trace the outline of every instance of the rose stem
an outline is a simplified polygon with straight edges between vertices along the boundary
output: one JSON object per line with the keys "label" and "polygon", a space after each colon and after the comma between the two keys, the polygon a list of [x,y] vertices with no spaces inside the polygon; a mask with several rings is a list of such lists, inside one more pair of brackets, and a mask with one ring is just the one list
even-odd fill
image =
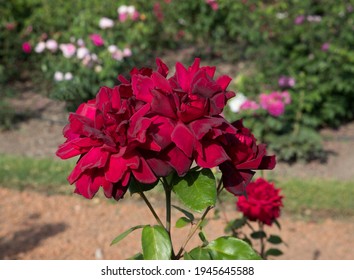
{"label": "rose stem", "polygon": [[153,215],[160,226],[164,227],[163,223],[162,222],[155,211],[153,207],[147,198],[144,194],[143,192],[139,192],[139,194],[142,198],[150,210]]}
{"label": "rose stem", "polygon": [[171,242],[172,248],[172,259],[175,259],[175,255],[172,242],[171,233],[171,195],[172,189],[170,185],[168,183],[165,177],[164,177],[162,182],[164,187],[166,200],[166,226],[165,228],[169,236]]}

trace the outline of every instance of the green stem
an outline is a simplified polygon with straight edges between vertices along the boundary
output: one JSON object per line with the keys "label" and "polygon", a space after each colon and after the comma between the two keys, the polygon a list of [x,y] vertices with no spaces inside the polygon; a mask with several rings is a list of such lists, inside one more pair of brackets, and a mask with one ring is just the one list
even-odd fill
{"label": "green stem", "polygon": [[[266,259],[265,252],[265,244],[263,236],[260,239],[261,246],[260,250],[260,254],[263,259]],[[263,224],[262,222],[258,222],[259,227],[259,231],[263,232]]]}
{"label": "green stem", "polygon": [[176,256],[176,259],[180,259],[181,258],[186,246],[190,240],[196,232],[200,227],[209,211],[213,208],[215,207],[213,206],[208,206],[204,212],[200,220],[199,221],[190,232],[187,237],[185,241],[178,252]]}
{"label": "green stem", "polygon": [[172,204],[171,203],[171,198],[172,188],[168,183],[166,179],[167,178],[163,178],[163,184],[165,192],[166,204],[166,224],[165,228],[169,236],[171,244],[172,244],[172,259],[176,259],[176,258],[173,247],[171,233],[171,208]]}
{"label": "green stem", "polygon": [[143,192],[139,192],[139,194],[142,198],[148,207],[155,218],[157,222],[160,226],[164,227],[164,226],[161,220],[157,214],[149,201]]}

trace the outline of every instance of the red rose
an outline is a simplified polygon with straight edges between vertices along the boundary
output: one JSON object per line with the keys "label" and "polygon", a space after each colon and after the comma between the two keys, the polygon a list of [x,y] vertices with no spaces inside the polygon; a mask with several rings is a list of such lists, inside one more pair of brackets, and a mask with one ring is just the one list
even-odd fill
{"label": "red rose", "polygon": [[123,197],[127,189],[131,176],[135,177],[139,182],[148,184],[156,181],[157,179],[147,162],[142,156],[140,150],[147,149],[151,151],[158,151],[162,149],[147,133],[152,121],[144,116],[150,109],[149,104],[143,105],[133,102],[134,100],[121,98],[118,87],[112,88],[102,87],[97,95],[96,99],[80,105],[77,111],[69,116],[69,123],[64,129],[64,135],[67,139],[65,143],[60,146],[57,152],[58,157],[65,159],[81,155],[74,169],[68,178],[69,182],[76,185],[75,192],[91,199],[102,185],[106,197],[113,197],[118,200]]}
{"label": "red rose", "polygon": [[283,206],[282,201],[283,196],[279,195],[281,189],[276,189],[273,183],[268,182],[262,178],[258,178],[257,180],[249,184],[246,189],[247,197],[243,196],[240,196],[236,204],[238,209],[249,219],[252,221],[259,221],[270,226],[274,220],[280,216],[280,208]]}
{"label": "red rose", "polygon": [[180,176],[185,176],[194,161],[201,167],[208,168],[219,166],[223,174],[224,185],[227,190],[237,195],[244,193],[245,187],[251,179],[255,169],[272,169],[276,163],[274,157],[267,157],[264,145],[256,145],[256,140],[249,130],[243,127],[242,122],[231,124],[220,115],[228,99],[235,95],[226,89],[231,80],[227,75],[214,79],[215,67],[200,67],[199,59],[195,60],[191,67],[186,68],[180,63],[176,63],[176,73],[167,79],[169,68],[158,58],[156,71],[149,68],[133,69],[130,73],[130,79],[119,76],[120,85],[112,89],[105,87],[101,88],[95,99],[81,105],[75,113],[70,115],[69,123],[63,131],[67,141],[58,148],[57,155],[64,159],[80,155],[79,161],[69,177],[69,182],[77,184],[75,191],[91,199],[101,185],[107,197],[121,198],[127,190],[131,176],[143,184],[150,184],[174,171]]}

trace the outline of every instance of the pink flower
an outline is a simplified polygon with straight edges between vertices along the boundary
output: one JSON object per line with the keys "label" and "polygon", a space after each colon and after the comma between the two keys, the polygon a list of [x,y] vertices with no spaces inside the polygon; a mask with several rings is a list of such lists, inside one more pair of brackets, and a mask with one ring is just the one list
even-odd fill
{"label": "pink flower", "polygon": [[283,196],[280,195],[280,189],[275,188],[273,183],[271,183],[262,178],[258,178],[257,180],[249,184],[246,189],[247,196],[240,196],[236,204],[238,209],[243,213],[245,217],[246,217],[252,221],[259,221],[265,224],[270,225],[280,216],[280,208],[284,206],[282,202]]}
{"label": "pink flower", "polygon": [[124,48],[123,51],[123,55],[124,57],[128,57],[132,56],[132,52],[130,48]]}
{"label": "pink flower", "polygon": [[260,97],[260,104],[263,109],[267,110],[270,115],[277,117],[283,114],[284,114],[285,109],[285,105],[289,104],[291,102],[291,98],[288,92],[284,91],[286,92],[273,92],[269,94],[261,94]]}
{"label": "pink flower", "polygon": [[130,6],[122,5],[117,9],[119,21],[121,22],[125,22],[128,18],[130,18],[134,21],[138,20],[140,15],[138,11],[136,10],[134,6]]}
{"label": "pink flower", "polygon": [[246,100],[240,107],[240,110],[256,110],[260,108],[260,105],[254,101],[250,100]]}
{"label": "pink flower", "polygon": [[305,16],[304,15],[300,15],[296,17],[294,21],[295,24],[297,25],[301,25],[305,20]]}
{"label": "pink flower", "polygon": [[330,46],[331,45],[327,42],[323,44],[322,43],[321,49],[322,51],[327,52],[329,50]]}
{"label": "pink flower", "polygon": [[214,11],[218,10],[218,5],[217,0],[205,0],[205,1]]}
{"label": "pink flower", "polygon": [[59,47],[62,52],[64,56],[64,57],[69,58],[73,56],[75,54],[76,50],[76,46],[74,44],[70,43],[66,44],[60,44],[60,46]]}
{"label": "pink flower", "polygon": [[291,77],[283,76],[281,76],[278,81],[278,85],[282,88],[291,88],[295,86],[295,79]]}
{"label": "pink flower", "polygon": [[25,42],[22,44],[22,48],[23,52],[28,54],[31,53],[32,49],[31,44],[29,42]]}
{"label": "pink flower", "polygon": [[51,39],[49,39],[46,43],[46,48],[52,52],[56,52],[58,48],[58,44],[55,40]]}
{"label": "pink flower", "polygon": [[10,31],[14,30],[16,27],[16,23],[14,22],[10,22],[5,24],[5,28]]}
{"label": "pink flower", "polygon": [[90,37],[91,40],[94,45],[99,47],[104,45],[104,41],[102,37],[98,34],[91,34]]}

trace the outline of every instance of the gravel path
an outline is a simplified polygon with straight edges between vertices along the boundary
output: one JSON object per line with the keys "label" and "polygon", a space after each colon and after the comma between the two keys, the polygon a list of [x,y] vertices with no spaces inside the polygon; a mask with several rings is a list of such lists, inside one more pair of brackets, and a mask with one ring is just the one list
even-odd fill
{"label": "gravel path", "polygon": [[[0,188],[0,259],[126,259],[138,252],[140,247],[140,231],[136,231],[127,237],[118,246],[108,246],[115,236],[132,226],[140,224],[155,224],[153,217],[142,202],[136,198],[128,196],[117,204],[110,203],[100,198],[86,200],[79,196],[46,196],[42,194],[30,192],[21,192]],[[272,226],[272,232],[281,235],[287,246],[280,247],[286,254],[276,259],[354,259],[354,252],[349,244],[354,244],[354,219],[343,221],[324,220],[317,222],[307,222],[300,220],[296,220],[286,216],[281,218],[282,231]],[[221,219],[215,220],[211,219],[205,229],[209,240],[222,235],[226,220]],[[179,245],[184,241],[180,238],[186,235],[188,229],[173,229],[173,237],[175,244]],[[157,212],[162,218],[164,209],[157,200],[152,202],[157,205]],[[230,220],[237,212],[230,209],[226,213]],[[180,215],[176,210],[171,214],[174,222]],[[199,244],[197,238],[192,240],[191,245]]]}

